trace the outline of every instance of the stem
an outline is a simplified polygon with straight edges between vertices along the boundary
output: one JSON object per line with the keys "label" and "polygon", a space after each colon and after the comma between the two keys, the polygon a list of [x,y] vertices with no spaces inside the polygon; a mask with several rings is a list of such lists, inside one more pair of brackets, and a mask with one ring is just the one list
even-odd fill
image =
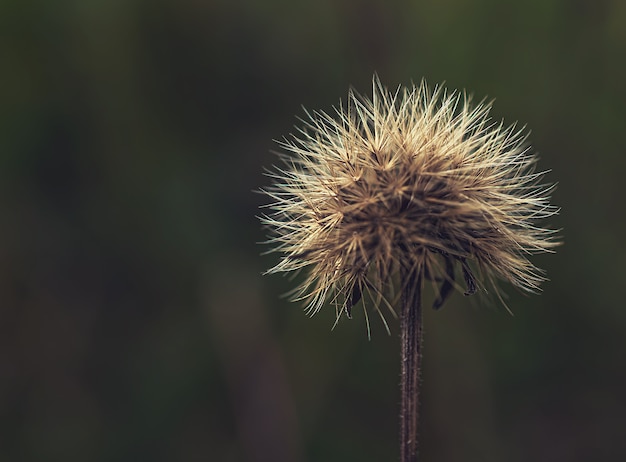
{"label": "stem", "polygon": [[418,434],[419,396],[421,361],[422,331],[421,293],[422,277],[421,267],[402,272],[402,282],[403,287],[401,297],[401,388],[400,439],[401,462],[416,462],[418,458]]}

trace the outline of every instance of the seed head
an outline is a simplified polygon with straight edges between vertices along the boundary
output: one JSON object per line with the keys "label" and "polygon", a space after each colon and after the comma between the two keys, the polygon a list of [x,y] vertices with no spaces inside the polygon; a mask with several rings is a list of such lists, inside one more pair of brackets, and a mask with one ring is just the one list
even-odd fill
{"label": "seed head", "polygon": [[[454,287],[468,295],[488,286],[497,294],[496,280],[504,280],[525,291],[536,292],[545,279],[542,272],[528,260],[530,254],[549,251],[556,246],[555,231],[539,227],[536,221],[557,214],[557,209],[549,204],[549,193],[553,186],[541,184],[544,172],[535,172],[536,156],[530,152],[523,130],[489,119],[490,103],[472,105],[470,96],[436,87],[432,90],[424,83],[390,92],[374,77],[372,98],[349,91],[347,102],[336,108],[334,116],[324,112],[309,112],[297,134],[278,142],[285,152],[278,153],[284,164],[268,173],[275,183],[262,191],[272,199],[268,213],[260,218],[272,231],[268,242],[282,258],[268,273],[306,271],[306,277],[291,295],[294,300],[305,300],[309,313],[314,314],[326,303],[335,305],[338,317],[343,312],[350,316],[353,305],[368,298],[379,312],[383,303],[393,311],[394,299],[402,284],[397,275],[403,270],[418,272],[433,283],[437,292],[434,308],[439,308]],[[461,290],[455,282],[455,272],[463,273],[466,288]]]}

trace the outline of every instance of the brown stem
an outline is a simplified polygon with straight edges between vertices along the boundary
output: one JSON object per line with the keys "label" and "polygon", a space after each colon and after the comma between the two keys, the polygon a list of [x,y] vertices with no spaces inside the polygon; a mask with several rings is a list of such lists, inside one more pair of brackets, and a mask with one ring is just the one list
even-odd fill
{"label": "brown stem", "polygon": [[401,401],[400,424],[400,442],[401,462],[416,462],[418,458],[418,433],[419,397],[421,358],[422,330],[421,295],[422,274],[420,268],[402,272],[402,282],[403,286],[401,301]]}

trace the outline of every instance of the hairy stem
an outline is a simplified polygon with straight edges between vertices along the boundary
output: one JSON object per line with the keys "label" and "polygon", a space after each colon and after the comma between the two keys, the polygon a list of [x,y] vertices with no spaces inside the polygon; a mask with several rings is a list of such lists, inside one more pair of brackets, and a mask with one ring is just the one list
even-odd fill
{"label": "hairy stem", "polygon": [[418,433],[420,376],[421,364],[422,330],[421,294],[422,276],[421,268],[414,268],[403,272],[402,276],[401,313],[401,400],[400,423],[400,444],[401,462],[416,462],[418,458]]}

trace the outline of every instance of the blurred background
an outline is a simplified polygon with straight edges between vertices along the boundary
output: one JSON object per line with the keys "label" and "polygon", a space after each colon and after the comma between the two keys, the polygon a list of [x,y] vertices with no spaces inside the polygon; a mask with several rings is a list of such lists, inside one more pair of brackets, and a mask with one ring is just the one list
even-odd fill
{"label": "blurred background", "polygon": [[563,229],[566,245],[555,254],[534,259],[551,277],[541,296],[523,296],[504,286],[513,317],[500,307],[455,295],[441,312],[426,311],[421,433],[423,461],[626,461],[626,309],[623,290],[626,279],[624,194],[626,102],[626,4],[623,0],[435,1],[318,0],[314,1],[141,0],[1,0],[0,15],[0,461],[392,461],[398,459],[399,343],[396,322],[389,337],[375,318],[369,342],[362,314],[331,329],[335,312],[328,308],[312,319],[279,296],[293,286],[287,278],[260,276],[277,259],[261,255],[264,233],[255,217],[264,199],[253,191],[269,182],[261,173],[275,162],[273,141],[292,131],[302,108],[331,110],[352,86],[368,95],[374,71],[390,87],[425,79],[496,99],[493,117],[527,124],[549,181],[560,183],[552,199],[563,211],[547,225]]}

